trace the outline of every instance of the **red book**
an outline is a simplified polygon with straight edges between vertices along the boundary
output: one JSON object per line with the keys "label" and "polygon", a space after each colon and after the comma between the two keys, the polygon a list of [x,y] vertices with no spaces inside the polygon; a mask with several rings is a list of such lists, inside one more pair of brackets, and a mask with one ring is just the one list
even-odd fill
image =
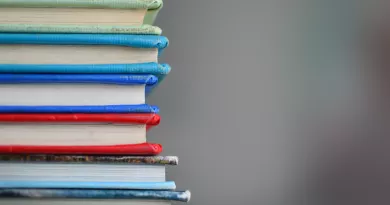
{"label": "red book", "polygon": [[4,130],[0,135],[0,153],[37,154],[91,154],[114,155],[158,155],[162,150],[162,146],[158,144],[146,143],[146,130],[153,126],[158,125],[160,121],[160,116],[154,113],[105,114],[21,114],[0,114],[0,124]]}
{"label": "red book", "polygon": [[159,144],[145,143],[140,144],[121,145],[105,146],[34,146],[12,145],[6,145],[0,146],[0,153],[26,154],[80,154],[103,155],[157,155],[162,152],[162,146]]}

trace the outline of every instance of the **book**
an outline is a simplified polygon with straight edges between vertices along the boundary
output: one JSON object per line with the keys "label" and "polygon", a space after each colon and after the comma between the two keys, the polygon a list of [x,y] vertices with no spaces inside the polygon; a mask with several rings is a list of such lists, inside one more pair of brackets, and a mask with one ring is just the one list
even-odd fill
{"label": "book", "polygon": [[81,154],[104,155],[131,155],[148,156],[157,155],[162,152],[162,147],[160,144],[146,143],[142,143],[140,144],[114,145],[106,146],[82,146],[76,145],[66,146],[47,146],[25,145],[0,145],[0,153],[7,154],[69,154]]}
{"label": "book", "polygon": [[159,113],[159,108],[156,106],[144,104],[140,104],[138,105],[103,105],[81,106],[38,106],[6,106],[0,106],[0,113],[37,113],[42,114],[47,113],[45,114],[54,113],[94,113],[98,114],[105,113]]}
{"label": "book", "polygon": [[[32,204],[37,203],[34,199],[50,199],[48,200],[39,200],[39,202],[44,201],[48,201],[55,202],[56,200],[63,202],[59,204],[68,204],[87,203],[96,204],[90,199],[98,199],[104,204],[112,203],[115,204],[144,204],[161,204],[157,201],[164,201],[168,202],[170,201],[189,202],[191,197],[190,191],[168,191],[146,190],[108,190],[94,189],[90,190],[76,189],[0,189],[0,203],[6,198],[18,198],[19,200],[25,198],[30,200]],[[68,199],[89,199],[87,200],[70,200]],[[110,199],[117,199],[115,200],[108,200]]]}
{"label": "book", "polygon": [[[160,120],[160,116],[154,113],[104,114],[27,114],[18,113],[20,114],[0,114],[0,152],[8,152],[9,149],[13,152],[22,151],[27,152],[28,150],[37,152],[46,150],[48,152],[51,150],[59,149],[63,146],[74,146],[68,150],[78,151],[79,150],[103,150],[101,151],[120,149],[131,151],[138,152],[142,153],[142,149],[153,151],[153,146],[146,144],[146,131],[152,127],[159,124]],[[69,149],[62,148],[64,152]],[[152,153],[160,150],[157,146],[157,150]],[[126,146],[118,146],[120,145],[128,145]],[[25,146],[31,146],[30,148]]]}
{"label": "book", "polygon": [[71,189],[122,189],[127,190],[125,189],[136,190],[172,190],[176,189],[175,182],[171,181],[163,182],[124,182],[120,181],[114,182],[98,182],[76,181],[69,182],[57,181],[36,181],[32,180],[26,181],[17,181],[5,180],[0,182],[0,188],[13,188],[18,189],[16,188],[37,189]]}
{"label": "book", "polygon": [[129,183],[132,182],[166,182],[166,165],[178,165],[178,158],[173,156],[149,156],[145,157],[133,156],[102,156],[80,155],[33,155],[27,154],[25,155],[13,155],[9,156],[5,155],[0,155],[0,183],[7,183],[11,181],[13,183],[27,181],[36,183],[49,182],[59,182],[63,183],[84,182],[106,183],[123,182]]}
{"label": "book", "polygon": [[145,103],[145,93],[150,92],[159,79],[152,75],[111,74],[0,74],[0,95],[5,97],[0,98],[0,106],[10,105],[31,106],[69,106],[102,105],[136,105]]}
{"label": "book", "polygon": [[171,70],[171,67],[167,64],[160,64],[151,62],[153,63],[144,63],[122,64],[84,64],[86,65],[78,64],[14,64],[0,64],[0,73],[27,73],[34,74],[32,73],[61,74],[134,74],[153,75],[158,78],[158,84],[162,82],[163,80]]}
{"label": "book", "polygon": [[144,63],[158,62],[158,57],[161,53],[168,45],[168,40],[165,36],[143,35],[107,34],[32,34],[10,33],[0,33],[0,64],[121,64]]}
{"label": "book", "polygon": [[105,205],[109,204],[116,205],[169,205],[174,204],[169,201],[159,200],[141,200],[135,199],[131,200],[111,199],[55,199],[50,199],[46,198],[42,199],[20,198],[11,198],[5,197],[7,198],[0,198],[0,203],[11,205],[54,205],[52,204],[59,205],[78,205],[82,204],[89,205]]}
{"label": "book", "polygon": [[39,25],[47,25],[51,26],[62,25],[93,25],[126,26],[138,26],[144,24],[153,24],[154,21],[158,12],[162,7],[162,0],[96,0],[92,1],[88,0],[58,0],[54,1],[50,0],[0,0],[0,24],[22,24],[30,26]]}

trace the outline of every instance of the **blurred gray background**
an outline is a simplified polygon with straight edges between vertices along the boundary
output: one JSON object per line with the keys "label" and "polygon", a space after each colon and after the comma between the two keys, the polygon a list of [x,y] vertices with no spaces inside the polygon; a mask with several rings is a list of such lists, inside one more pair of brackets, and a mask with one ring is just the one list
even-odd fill
{"label": "blurred gray background", "polygon": [[179,166],[168,168],[168,178],[175,181],[180,189],[189,189],[193,192],[191,204],[198,205],[272,204],[282,200],[288,187],[289,181],[297,178],[289,176],[295,164],[288,158],[291,156],[290,143],[293,139],[288,133],[289,126],[286,122],[286,103],[284,98],[288,89],[285,80],[289,73],[283,74],[281,69],[286,60],[282,53],[287,46],[284,42],[293,43],[282,38],[285,31],[291,30],[289,20],[292,15],[290,10],[300,5],[294,5],[293,1],[225,0],[208,1],[204,0],[189,1],[167,0],[155,24],[163,29],[163,34],[170,39],[170,46],[164,52],[159,62],[168,62],[172,67],[172,72],[148,99],[149,103],[158,105],[161,110],[162,121],[158,127],[150,132],[148,140],[161,143],[164,147],[164,155],[178,155],[180,160]]}
{"label": "blurred gray background", "polygon": [[[386,133],[371,126],[371,130],[364,128],[382,120],[368,117],[376,114],[367,114],[368,108],[375,107],[365,93],[371,93],[365,76],[371,76],[359,62],[359,52],[363,46],[362,23],[358,1],[348,0],[242,0],[195,0],[166,0],[156,23],[170,40],[170,45],[159,60],[172,65],[172,72],[148,99],[148,103],[158,105],[161,110],[162,121],[160,125],[149,133],[149,141],[158,142],[164,145],[164,155],[178,155],[180,160],[179,166],[168,168],[168,179],[176,181],[179,189],[191,189],[193,205],[215,205],[332,204],[383,204],[376,194],[385,191],[376,182],[369,180],[374,176],[381,182],[390,177],[383,172],[381,176],[376,170],[386,170],[371,159],[390,160],[388,152],[383,152],[390,143],[382,141],[381,149],[373,141],[385,138]],[[366,197],[368,189],[375,194]],[[375,155],[372,150],[383,150]],[[378,137],[373,137],[374,131]]]}

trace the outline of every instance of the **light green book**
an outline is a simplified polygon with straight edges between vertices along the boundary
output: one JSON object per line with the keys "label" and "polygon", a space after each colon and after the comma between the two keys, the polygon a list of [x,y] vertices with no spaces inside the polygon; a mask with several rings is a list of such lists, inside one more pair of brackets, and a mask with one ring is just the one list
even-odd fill
{"label": "light green book", "polygon": [[0,0],[0,32],[17,32],[40,33],[111,33],[134,34],[148,34],[161,35],[161,29],[152,25],[157,15],[163,4],[161,0]]}

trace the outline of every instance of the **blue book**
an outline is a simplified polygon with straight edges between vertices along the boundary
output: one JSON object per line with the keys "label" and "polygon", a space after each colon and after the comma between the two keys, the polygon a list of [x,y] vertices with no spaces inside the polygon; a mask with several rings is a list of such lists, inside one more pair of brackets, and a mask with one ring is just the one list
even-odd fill
{"label": "blue book", "polygon": [[144,104],[138,105],[106,105],[84,106],[0,106],[0,113],[158,113],[160,109],[156,106]]}
{"label": "blue book", "polygon": [[166,64],[158,64],[158,57],[168,45],[168,39],[162,36],[148,35],[105,34],[34,34],[12,33],[0,33],[0,73],[56,73],[111,74],[151,74],[156,76],[161,81],[170,70],[170,67]]}
{"label": "blue book", "polygon": [[[76,109],[91,110],[88,112],[100,112],[105,109],[120,111],[129,110],[129,105],[136,105],[145,104],[145,96],[157,84],[158,80],[154,75],[115,74],[114,74],[0,74],[0,95],[5,97],[0,98],[0,106],[19,106],[17,107],[6,107],[0,108],[4,110],[17,108],[26,110],[26,107],[19,107],[22,106],[34,106],[40,106],[33,109],[47,110],[56,109],[60,109],[65,112]],[[123,105],[120,107],[109,107],[115,105]],[[138,108],[132,106],[131,110],[137,110]],[[143,107],[143,111],[152,109]],[[99,106],[97,107],[84,107],[86,106]]]}
{"label": "blue book", "polygon": [[76,188],[83,189],[121,189],[128,190],[126,189],[137,190],[172,190],[176,189],[175,182],[171,181],[163,182],[97,182],[79,181],[75,182],[61,181],[0,181],[0,188],[26,188],[31,189],[29,188],[36,189],[48,188],[59,189],[78,189]]}
{"label": "blue book", "polygon": [[40,199],[113,199],[152,200],[176,201],[183,202],[189,202],[191,195],[190,191],[172,191],[150,190],[120,190],[98,189],[0,189],[0,203],[2,198],[17,198]]}
{"label": "blue book", "polygon": [[153,75],[157,77],[160,83],[170,71],[171,67],[167,64],[160,64],[151,62],[153,63],[144,63],[122,64],[0,64],[0,73],[49,73],[56,74],[54,73],[65,74],[136,74]]}

